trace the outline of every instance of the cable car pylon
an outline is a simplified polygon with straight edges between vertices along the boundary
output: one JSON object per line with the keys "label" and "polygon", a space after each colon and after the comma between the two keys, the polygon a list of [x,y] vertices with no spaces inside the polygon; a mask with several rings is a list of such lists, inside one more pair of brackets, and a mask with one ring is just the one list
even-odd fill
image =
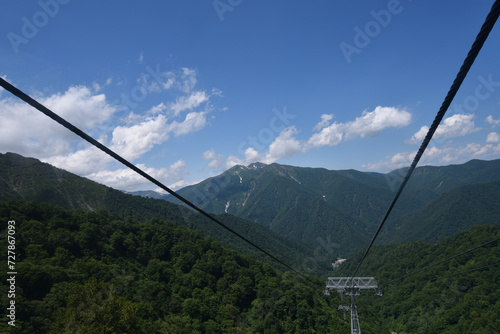
{"label": "cable car pylon", "polygon": [[340,305],[338,309],[344,311],[344,321],[345,319],[345,312],[349,310],[351,311],[351,334],[361,334],[361,329],[359,323],[359,319],[354,297],[360,295],[360,290],[374,290],[375,294],[382,297],[382,292],[378,289],[378,284],[373,277],[329,277],[326,284],[325,295],[330,295],[330,291],[335,290],[343,296],[344,294],[351,297],[351,306],[346,306]]}

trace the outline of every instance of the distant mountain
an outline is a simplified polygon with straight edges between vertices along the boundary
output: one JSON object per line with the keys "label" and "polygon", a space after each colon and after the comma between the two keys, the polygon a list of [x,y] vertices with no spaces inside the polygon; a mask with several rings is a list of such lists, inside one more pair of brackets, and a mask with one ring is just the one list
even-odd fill
{"label": "distant mountain", "polygon": [[159,193],[158,192],[149,190],[150,191],[143,191],[125,192],[125,193],[136,196],[146,197],[148,198],[161,199],[165,196],[164,195]]}
{"label": "distant mountain", "polygon": [[428,203],[423,207],[396,224],[389,225],[385,233],[381,236],[381,240],[405,242],[419,240],[424,240],[428,242],[437,242],[453,235],[461,231],[477,225],[500,225],[500,181],[493,182],[461,186],[447,192]]}
{"label": "distant mountain", "polygon": [[[236,166],[219,175],[180,190],[180,194],[209,212],[219,215],[231,225],[252,236],[297,263],[296,255],[301,258],[314,257],[314,249],[328,249],[332,261],[338,256],[347,257],[368,244],[394,196],[395,192],[406,172],[404,168],[386,174],[344,170],[336,171],[319,168],[307,168],[273,164],[254,163],[247,166]],[[403,242],[414,240],[437,241],[479,223],[500,224],[500,211],[496,204],[500,179],[500,160],[487,161],[473,160],[464,164],[439,167],[424,166],[416,169],[393,211],[377,242]],[[253,252],[233,236],[185,209],[180,209],[179,202],[170,196],[160,196],[155,192],[141,192],[142,197],[130,195],[101,185],[36,160],[9,153],[0,156],[0,199],[12,198],[50,202],[71,209],[97,210],[102,209],[127,217],[142,219],[157,217],[174,221],[179,224],[202,231],[240,251]]]}
{"label": "distant mountain", "polygon": [[[179,190],[180,194],[208,211],[218,213],[227,212],[265,226],[279,233],[299,240],[313,247],[318,244],[317,238],[327,236],[339,243],[341,254],[348,255],[365,245],[378,226],[405,174],[407,169],[396,170],[387,174],[361,172],[353,170],[332,171],[321,168],[304,168],[275,164],[267,165],[258,163],[247,166],[236,166],[217,176],[208,179],[198,184]],[[451,191],[465,185],[471,185],[500,180],[500,160],[488,161],[473,160],[465,164],[436,167],[423,166],[416,169],[393,211],[388,222],[398,229],[400,235],[412,234],[412,238],[430,238],[425,232],[428,228],[417,228],[413,226],[426,226],[428,218],[418,218],[417,213],[432,202]],[[433,206],[433,210],[438,211],[458,203],[446,205],[442,202]],[[472,225],[462,225],[456,228],[443,228],[455,232]],[[455,220],[449,217],[450,221],[439,222],[443,226],[453,224]],[[397,223],[403,221],[409,221],[411,214],[415,214],[414,223]],[[163,198],[177,203],[170,195]],[[439,201],[448,201],[451,197],[445,197]],[[444,233],[440,238],[450,234]],[[406,237],[400,240],[410,240]]]}
{"label": "distant mountain", "polygon": [[[0,200],[21,199],[28,201],[47,202],[58,205],[67,209],[81,209],[87,211],[105,210],[113,214],[117,214],[125,219],[129,217],[142,221],[154,218],[172,221],[179,225],[186,226],[194,230],[198,230],[227,246],[247,254],[251,254],[264,261],[272,261],[266,256],[234,235],[214,223],[186,208],[163,200],[130,195],[78,176],[32,158],[26,158],[14,153],[0,154]],[[314,250],[296,241],[272,231],[265,227],[228,214],[221,214],[216,217],[237,232],[251,240],[286,263],[301,268],[303,259],[310,258],[315,260],[316,265],[310,273],[316,270],[325,270],[330,267],[329,262],[333,256],[332,251],[327,258],[324,249],[319,257],[314,254]]]}
{"label": "distant mountain", "polygon": [[26,158],[20,155],[12,153],[0,154],[0,200],[15,199],[23,199],[29,201],[44,201],[52,203],[68,209],[80,208],[86,210],[97,210],[105,207],[104,200],[111,188],[105,187],[97,183],[73,174],[45,163],[33,158]]}

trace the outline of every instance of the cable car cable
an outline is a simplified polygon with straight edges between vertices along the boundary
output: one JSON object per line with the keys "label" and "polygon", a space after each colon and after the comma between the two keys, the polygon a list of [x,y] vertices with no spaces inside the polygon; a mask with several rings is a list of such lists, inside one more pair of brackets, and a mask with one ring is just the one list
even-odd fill
{"label": "cable car cable", "polygon": [[500,14],[500,0],[496,0],[493,5],[482,26],[463,63],[444,100],[415,157],[395,196],[365,252],[352,276],[354,277],[365,259],[373,244],[391,212],[423,154],[450,105],[480,51]]}
{"label": "cable car cable", "polygon": [[306,279],[305,275],[294,269],[245,237],[224,224],[217,219],[186,199],[175,192],[142,170],[87,134],[34,99],[0,77],[0,86],[38,110],[55,121],[74,133],[87,141],[127,167],[131,169],[148,180],[169,193],[179,200],[220,226],[249,244],[268,256],[288,269],[294,272],[303,278]]}

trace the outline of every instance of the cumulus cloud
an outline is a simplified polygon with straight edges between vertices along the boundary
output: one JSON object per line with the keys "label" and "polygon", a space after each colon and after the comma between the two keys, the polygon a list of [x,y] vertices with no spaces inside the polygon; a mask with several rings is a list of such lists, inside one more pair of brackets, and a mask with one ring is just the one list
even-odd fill
{"label": "cumulus cloud", "polygon": [[285,128],[274,141],[270,144],[269,149],[263,161],[265,163],[272,163],[282,158],[290,157],[294,155],[302,150],[302,146],[301,142],[293,137],[294,135],[298,133],[297,129],[293,126]]}
{"label": "cumulus cloud", "polygon": [[334,146],[339,144],[344,138],[344,124],[335,123],[324,128],[318,133],[314,133],[310,138],[308,142],[309,145],[316,148],[326,146]]}
{"label": "cumulus cloud", "polygon": [[500,118],[499,120],[495,120],[492,115],[489,115],[486,119],[486,121],[494,127],[500,125]]}
{"label": "cumulus cloud", "polygon": [[230,168],[236,165],[245,165],[245,161],[244,161],[237,157],[233,155],[230,155],[226,160],[226,168]]}
{"label": "cumulus cloud", "polygon": [[364,111],[361,117],[357,117],[353,122],[346,123],[345,127],[346,136],[349,138],[358,136],[362,138],[367,137],[373,137],[378,135],[384,129],[392,127],[403,127],[409,125],[411,121],[411,114],[405,110],[400,110],[393,107],[384,107],[378,106],[371,112]]}
{"label": "cumulus cloud", "polygon": [[294,125],[281,131],[277,138],[270,144],[267,152],[263,153],[258,152],[254,147],[248,147],[244,153],[244,159],[241,159],[233,155],[229,156],[226,160],[226,168],[230,168],[236,165],[247,165],[254,162],[260,161],[267,164],[274,163],[280,159],[295,155],[297,153],[303,150],[303,143],[294,137],[298,132]]}
{"label": "cumulus cloud", "polygon": [[[465,163],[471,159],[486,159],[500,153],[500,144],[487,143],[483,145],[476,143],[470,143],[462,145],[455,145],[450,143],[442,147],[431,146],[427,148],[419,163],[419,166],[428,165],[436,165]],[[364,165],[363,167],[371,170],[382,171],[393,170],[398,168],[410,166],[416,154],[416,150],[411,152],[400,152],[384,160]]]}
{"label": "cumulus cloud", "polygon": [[206,124],[206,120],[207,112],[192,112],[187,114],[185,118],[182,122],[174,121],[168,125],[167,130],[169,132],[173,132],[175,136],[179,136],[188,134],[194,132],[198,131],[203,128]]}
{"label": "cumulus cloud", "polygon": [[251,147],[250,147],[245,150],[245,159],[247,163],[257,162],[261,160],[262,158],[262,156],[258,151]]}
{"label": "cumulus cloud", "polygon": [[324,114],[320,116],[321,120],[319,123],[317,123],[313,129],[314,130],[320,130],[330,124],[330,122],[329,121],[335,116],[332,114]]}
{"label": "cumulus cloud", "polygon": [[187,96],[182,96],[177,98],[175,102],[171,103],[169,107],[172,112],[174,116],[178,116],[182,112],[187,110],[191,110],[199,106],[203,103],[209,101],[209,96],[203,91],[196,91]]}
{"label": "cumulus cloud", "polygon": [[[460,137],[476,132],[480,130],[480,128],[476,128],[473,120],[475,116],[472,114],[456,114],[443,120],[437,129],[433,136],[434,139],[445,139],[457,137]],[[410,140],[410,143],[417,143],[422,141],[425,137],[430,128],[426,126],[422,126],[418,132],[414,134]]]}
{"label": "cumulus cloud", "polygon": [[215,169],[219,169],[223,164],[223,155],[221,154],[217,154],[214,149],[210,149],[212,150],[208,150],[203,153],[203,159],[204,159],[208,161],[208,167]]}
{"label": "cumulus cloud", "polygon": [[[146,187],[146,188],[151,186],[150,182],[135,172],[128,168],[121,168],[123,169],[111,170],[105,170],[96,172],[88,175],[89,178],[97,182],[102,183],[114,188],[130,191]],[[178,182],[187,172],[186,164],[183,160],[179,160],[167,168],[162,168],[158,169],[149,167],[143,164],[137,164],[136,166],[156,179],[165,184],[165,183]]]}
{"label": "cumulus cloud", "polygon": [[76,174],[83,176],[87,176],[93,173],[97,170],[102,170],[107,168],[108,164],[114,160],[112,158],[94,146],[89,146],[87,147],[76,151],[66,155],[56,155],[46,158],[42,158],[41,160],[48,163]]}
{"label": "cumulus cloud", "polygon": [[140,157],[147,152],[151,150],[153,146],[161,143],[168,139],[168,131],[166,131],[167,123],[167,118],[160,114],[158,117],[149,119],[141,123],[129,127],[119,126],[113,130],[111,144],[111,149],[115,151],[126,159],[132,161]]}
{"label": "cumulus cloud", "polygon": [[487,135],[487,143],[495,143],[500,142],[500,136],[499,134],[495,132],[492,132]]}
{"label": "cumulus cloud", "polygon": [[[323,127],[321,131],[312,135],[307,143],[311,147],[334,146],[345,140],[353,139],[357,137],[365,138],[366,137],[375,137],[384,129],[392,127],[404,127],[411,123],[411,114],[402,108],[402,110],[392,107],[384,107],[378,106],[372,112],[364,111],[360,117],[356,117],[354,121],[343,123],[334,122],[333,124]],[[315,128],[322,127],[325,123],[325,119],[323,114],[322,120]]]}
{"label": "cumulus cloud", "polygon": [[[44,96],[39,93],[37,100],[76,126],[93,136],[129,161],[134,161],[142,157],[156,146],[166,142],[173,136],[183,136],[200,130],[206,126],[209,113],[214,109],[209,100],[214,96],[222,96],[221,92],[215,89],[208,93],[200,90],[194,90],[197,82],[195,69],[184,68],[174,71],[161,71],[159,67],[153,68],[147,66],[145,71],[137,79],[138,87],[145,92],[152,93],[174,88],[174,98],[169,101],[161,101],[146,111],[132,110],[126,117],[116,118],[117,107],[110,104],[106,99],[106,95],[97,93],[114,81],[110,78],[103,84],[95,82],[90,87],[82,86],[71,86],[66,92]],[[25,103],[9,96],[0,95],[0,140],[3,152],[11,151],[27,156],[31,156],[78,174],[121,189],[130,189],[141,182],[124,169],[112,170],[112,159],[97,149],[82,143],[80,138]],[[182,181],[175,178],[176,170],[186,170],[185,161],[183,166],[173,165],[167,169],[150,169],[143,167],[155,175],[180,186]],[[142,53],[139,60],[143,61]]]}
{"label": "cumulus cloud", "polygon": [[298,131],[295,126],[291,126],[284,129],[279,134],[271,143],[266,151],[261,153],[252,147],[247,148],[244,159],[232,155],[227,158],[226,165],[229,168],[237,164],[246,165],[252,162],[261,161],[265,163],[272,163],[284,158],[292,156],[300,152],[306,152],[314,148],[320,148],[326,146],[335,146],[346,140],[358,138],[373,137],[377,135],[386,128],[395,127],[402,127],[408,125],[411,121],[411,114],[405,110],[392,107],[384,107],[378,106],[372,112],[364,111],[361,116],[357,117],[353,121],[343,123],[335,122],[330,125],[330,121],[334,118],[333,114],[324,114],[320,116],[321,120],[314,128],[317,132],[313,133],[307,141],[296,138]]}
{"label": "cumulus cloud", "polygon": [[[17,99],[8,97],[0,100],[0,142],[2,142],[2,150],[16,152],[23,155],[41,158],[47,158],[55,155],[68,154],[73,148],[71,143],[77,139],[76,135],[25,103]],[[112,116],[116,109],[107,102],[104,94],[94,95],[89,88],[82,86],[72,86],[62,94],[56,94],[46,97],[39,97],[38,101],[82,130],[90,131],[100,126]]]}

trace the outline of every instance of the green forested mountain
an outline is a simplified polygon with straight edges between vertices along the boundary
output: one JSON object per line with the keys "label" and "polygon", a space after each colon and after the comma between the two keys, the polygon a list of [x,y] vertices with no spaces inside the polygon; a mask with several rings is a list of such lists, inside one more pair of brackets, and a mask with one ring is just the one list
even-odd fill
{"label": "green forested mountain", "polygon": [[[154,218],[172,221],[179,225],[186,226],[210,236],[224,245],[247,254],[251,254],[264,261],[272,261],[267,256],[207,219],[185,208],[163,200],[133,196],[86,179],[31,158],[24,158],[16,153],[0,154],[0,199],[23,199],[29,201],[47,202],[59,205],[67,209],[81,209],[87,211],[105,210],[110,213],[125,218],[129,217],[143,221]],[[270,230],[260,225],[226,214],[221,214],[216,217],[225,224],[274,255],[286,263],[300,269],[304,260],[308,258],[315,258],[315,267],[309,266],[309,273],[321,273],[328,269],[331,258],[335,256],[330,248],[323,247],[319,253],[314,254],[314,249]],[[273,261],[273,265],[278,265]]]}
{"label": "green forested mountain", "polygon": [[[375,276],[384,293],[381,298],[366,290],[356,299],[362,330],[369,328],[378,322],[382,325],[383,329],[380,333],[393,331],[397,333],[457,333],[461,334],[478,333],[498,333],[500,325],[500,244],[498,240],[475,250],[428,268],[432,264],[439,262],[500,237],[500,226],[479,225],[464,231],[437,244],[432,244],[421,242],[411,242],[400,245],[390,244],[373,247],[357,274],[359,276]],[[360,252],[341,265],[332,276],[347,276],[352,275],[362,256]],[[415,274],[411,274],[421,269],[425,269]]]}
{"label": "green forested mountain", "polygon": [[[405,173],[404,169],[385,174],[360,172],[353,170],[332,171],[320,168],[302,168],[275,164],[269,165],[255,163],[246,167],[236,166],[220,175],[183,189],[178,192],[210,213],[230,215],[222,219],[253,240],[262,240],[263,244],[282,249],[277,252],[287,258],[288,263],[301,264],[303,258],[311,256],[311,251],[327,242],[335,246],[335,252],[323,258],[322,268],[328,268],[327,262],[337,256],[348,257],[368,243],[393,197]],[[488,161],[473,160],[465,164],[440,167],[420,167],[416,169],[380,236],[379,242],[402,242],[412,240],[436,241],[479,223],[500,224],[496,202],[498,186],[494,181],[500,181],[500,160]],[[0,198],[21,198],[27,200],[47,201],[68,208],[81,208],[87,210],[103,209],[115,214],[141,219],[156,217],[172,220],[179,224],[198,229],[231,247],[248,252],[249,248],[230,235],[200,217],[167,202],[151,198],[159,196],[150,192],[139,193],[149,198],[128,195],[43,163],[11,153],[0,155]],[[296,239],[308,246],[303,246],[280,236]],[[162,196],[163,199],[171,200],[171,196]],[[484,197],[488,192],[494,195]]]}
{"label": "green forested mountain", "polygon": [[447,192],[433,200],[417,211],[398,221],[393,220],[392,224],[388,224],[380,239],[386,242],[403,242],[421,240],[429,242],[436,242],[453,235],[461,231],[480,224],[500,225],[500,181],[494,182],[460,186]]}
{"label": "green forested mountain", "polygon": [[[16,328],[9,327],[5,321],[0,322],[0,332],[5,333],[278,333],[349,333],[349,324],[342,320],[344,314],[336,309],[339,304],[345,305],[349,300],[341,301],[339,295],[322,296],[325,282],[311,276],[305,279],[279,272],[268,265],[224,247],[210,238],[167,221],[152,219],[143,222],[110,214],[105,211],[87,212],[79,209],[71,211],[50,204],[19,201],[0,201],[0,220],[16,222]],[[403,276],[481,244],[499,237],[500,227],[477,226],[437,244],[413,242],[402,245],[391,244],[374,247],[360,269],[359,276],[375,276],[384,293],[381,298],[366,290],[356,298],[362,331],[367,334],[394,333],[494,333],[499,329],[500,300],[500,268],[500,249],[498,241],[408,277]],[[339,267],[329,276],[350,276],[361,257],[360,252]],[[0,275],[0,305],[4,310],[10,301],[8,295],[7,274],[5,270]],[[0,237],[0,247],[7,250],[8,240]],[[0,233],[4,237],[7,233],[7,225],[3,223]],[[7,266],[5,257],[1,260],[3,268]]]}
{"label": "green forested mountain", "polygon": [[[381,174],[256,164],[245,167],[237,166],[224,174],[183,190],[183,194],[217,214],[220,220],[305,274],[315,274],[304,280],[281,271],[277,264],[264,264],[254,258],[267,259],[232,235],[188,209],[164,200],[134,196],[109,188],[42,163],[13,154],[0,155],[0,220],[16,220],[16,306],[16,333],[349,333],[349,328],[337,306],[345,303],[337,294],[322,296],[325,282],[314,277],[350,276],[362,255],[358,252],[332,273],[328,262],[336,257],[366,246],[368,237],[393,196],[392,188],[402,173]],[[496,161],[472,161],[464,165],[419,168],[383,231],[381,241],[388,244],[373,247],[357,276],[375,276],[384,291],[383,298],[367,292],[356,298],[363,333],[492,333],[498,331],[500,308],[499,266],[500,248],[497,242],[408,277],[401,276],[500,236],[499,218],[500,186]],[[5,269],[0,275],[0,299],[4,310],[8,301]],[[7,250],[7,225],[2,224],[0,246]],[[280,234],[288,235],[309,242],[307,247]],[[2,321],[0,332],[13,330]],[[428,240],[401,244],[393,244],[412,240]],[[233,248],[227,250],[218,241]]]}
{"label": "green forested mountain", "polygon": [[[0,218],[3,222],[15,221],[15,291],[15,297],[7,297],[12,288],[5,269],[0,274],[0,293],[1,307],[4,311],[15,300],[15,327],[8,325],[5,319],[0,322],[0,333],[50,333],[102,333],[149,333],[336,333],[349,330],[332,305],[339,300],[322,296],[323,282],[313,277],[302,278],[277,271],[269,265],[221,246],[211,238],[178,226],[171,222],[154,219],[139,221],[110,214],[102,210],[91,212],[78,209],[71,211],[50,204],[10,200],[0,202]],[[5,250],[9,244],[6,237],[8,229],[7,224],[1,224],[0,247]],[[7,256],[1,259],[2,268],[7,268]]]}
{"label": "green forested mountain", "polygon": [[12,199],[24,199],[30,201],[46,201],[67,208],[80,208],[90,210],[95,210],[103,207],[103,201],[109,188],[102,186],[95,182],[91,181],[50,165],[43,163],[36,159],[28,158],[12,153],[0,154],[0,200]]}
{"label": "green forested mountain", "polygon": [[[295,238],[313,247],[318,236],[328,235],[340,245],[342,255],[349,255],[367,243],[378,226],[407,170],[397,170],[387,174],[361,172],[353,170],[334,171],[318,168],[304,168],[280,165],[252,164],[246,167],[236,166],[218,176],[178,191],[182,195],[211,212],[227,212],[265,226],[281,234]],[[492,224],[500,223],[497,206],[488,210],[474,210],[469,212],[469,224],[458,224],[456,218],[446,212],[460,211],[458,197],[465,194],[466,190],[455,190],[463,186],[484,184],[481,190],[498,194],[494,181],[500,181],[500,160],[488,161],[473,160],[465,164],[440,167],[420,167],[416,169],[392,213],[387,225],[386,235],[390,236],[392,230],[397,230],[398,240],[438,240],[478,223],[483,223],[490,219]],[[482,196],[468,196],[468,207],[481,206]],[[438,227],[442,231],[435,236],[427,226]],[[443,217],[438,222],[436,217]],[[165,198],[171,200],[171,195]]]}

